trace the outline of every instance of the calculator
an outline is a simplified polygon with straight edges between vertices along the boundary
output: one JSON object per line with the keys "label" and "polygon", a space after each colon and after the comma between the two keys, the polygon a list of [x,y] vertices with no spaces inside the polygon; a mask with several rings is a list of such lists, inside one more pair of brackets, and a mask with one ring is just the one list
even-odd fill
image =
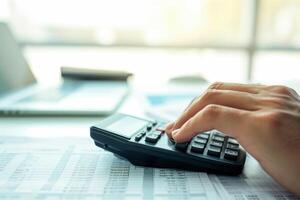
{"label": "calculator", "polygon": [[240,174],[244,165],[246,157],[246,153],[235,139],[226,135],[219,131],[213,130],[201,133],[193,137],[190,141],[182,143],[177,143],[166,135],[163,128],[165,124],[158,121],[153,121],[119,113],[111,116],[103,120],[98,124],[91,127],[90,132],[91,137],[97,146],[113,153],[119,157],[126,159],[135,165],[151,167],[166,168],[172,168],[195,171],[201,171],[211,173],[234,175]]}

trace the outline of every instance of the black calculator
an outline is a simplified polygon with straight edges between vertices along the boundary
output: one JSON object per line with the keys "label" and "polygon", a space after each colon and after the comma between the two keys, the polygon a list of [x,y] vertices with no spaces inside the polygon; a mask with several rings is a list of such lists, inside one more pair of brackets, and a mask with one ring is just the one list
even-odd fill
{"label": "black calculator", "polygon": [[189,141],[184,143],[176,143],[165,134],[163,129],[164,124],[157,121],[151,121],[128,115],[122,114],[115,114],[100,122],[100,123],[90,128],[90,134],[97,146],[113,153],[122,158],[129,160],[132,164],[142,166],[164,168],[172,168],[221,174],[236,175],[241,173],[246,159],[246,153],[235,139],[227,136],[216,130],[200,133]]}

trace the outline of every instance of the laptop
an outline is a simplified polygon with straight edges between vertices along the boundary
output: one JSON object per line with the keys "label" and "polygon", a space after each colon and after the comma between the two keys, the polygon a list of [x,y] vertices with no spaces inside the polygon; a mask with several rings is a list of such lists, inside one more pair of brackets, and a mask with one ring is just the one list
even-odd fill
{"label": "laptop", "polygon": [[59,86],[50,88],[38,85],[36,80],[17,43],[7,24],[0,22],[0,109],[0,115],[108,115],[114,112],[121,104],[128,93],[128,85],[126,81],[101,81],[65,80]]}

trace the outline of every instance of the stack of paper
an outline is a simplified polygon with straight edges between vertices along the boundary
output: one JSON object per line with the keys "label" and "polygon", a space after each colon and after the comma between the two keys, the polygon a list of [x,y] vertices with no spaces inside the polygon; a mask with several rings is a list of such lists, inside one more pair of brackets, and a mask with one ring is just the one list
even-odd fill
{"label": "stack of paper", "polygon": [[217,176],[212,174],[166,169],[158,169],[138,167],[132,165],[128,162],[120,159],[109,153],[95,147],[91,140],[86,139],[48,139],[2,138],[0,141],[0,199],[119,199],[173,199],[234,199],[239,200],[246,199],[250,200],[283,199],[296,199],[296,197],[288,193],[279,186],[267,175],[262,170],[255,160],[248,158],[244,174],[236,177],[224,176]]}

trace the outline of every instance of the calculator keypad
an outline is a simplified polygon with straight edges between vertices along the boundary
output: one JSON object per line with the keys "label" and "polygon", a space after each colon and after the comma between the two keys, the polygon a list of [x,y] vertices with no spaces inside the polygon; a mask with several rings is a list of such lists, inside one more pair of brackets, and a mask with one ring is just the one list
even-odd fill
{"label": "calculator keypad", "polygon": [[[212,130],[212,131],[199,134],[193,138],[190,142],[189,147],[186,148],[186,152],[189,153],[189,152],[193,154],[193,155],[210,156],[216,158],[229,160],[234,161],[238,159],[239,153],[240,148],[238,142],[233,138],[226,136],[222,133],[218,131],[214,130]],[[175,143],[175,146],[180,146],[180,144]]]}
{"label": "calculator keypad", "polygon": [[[214,130],[210,131],[201,133],[194,137],[190,141],[182,143],[176,143],[173,139],[168,139],[172,147],[173,145],[175,150],[190,154],[197,156],[210,156],[214,158],[224,159],[227,160],[234,161],[238,159],[240,148],[239,143],[233,138],[227,136],[221,132]],[[142,137],[143,139],[148,144],[152,145],[156,145],[164,132],[163,128],[162,128],[156,123],[152,123],[145,127],[145,129],[136,135],[134,139],[137,142],[141,141]]]}
{"label": "calculator keypad", "polygon": [[230,160],[232,161],[237,160],[239,153],[239,145],[237,141],[233,138],[226,136],[222,133],[218,131],[214,130],[212,130],[212,131],[199,134],[192,139],[191,142],[191,147],[189,148],[191,153],[197,155],[204,155],[211,156],[217,158],[223,159]]}

